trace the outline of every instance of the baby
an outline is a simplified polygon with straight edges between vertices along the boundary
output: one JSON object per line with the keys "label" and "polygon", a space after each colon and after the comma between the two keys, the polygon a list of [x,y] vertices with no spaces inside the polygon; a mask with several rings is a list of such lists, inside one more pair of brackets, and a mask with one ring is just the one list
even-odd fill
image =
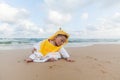
{"label": "baby", "polygon": [[63,47],[63,45],[64,45],[68,42],[69,34],[60,29],[60,30],[55,33],[54,35],[49,38],[42,41],[35,45],[34,46],[33,51],[32,49],[32,54],[25,60],[27,63],[30,62],[50,62],[48,61],[52,62],[58,60],[62,58],[69,62],[71,62],[75,61],[70,59],[70,55],[68,53]]}

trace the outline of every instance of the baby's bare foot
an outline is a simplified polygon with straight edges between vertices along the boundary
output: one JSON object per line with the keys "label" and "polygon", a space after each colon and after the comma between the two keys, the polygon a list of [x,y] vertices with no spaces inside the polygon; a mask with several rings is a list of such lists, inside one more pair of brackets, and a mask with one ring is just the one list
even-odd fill
{"label": "baby's bare foot", "polygon": [[27,63],[32,62],[33,62],[33,60],[29,58],[28,58],[23,61],[26,61]]}

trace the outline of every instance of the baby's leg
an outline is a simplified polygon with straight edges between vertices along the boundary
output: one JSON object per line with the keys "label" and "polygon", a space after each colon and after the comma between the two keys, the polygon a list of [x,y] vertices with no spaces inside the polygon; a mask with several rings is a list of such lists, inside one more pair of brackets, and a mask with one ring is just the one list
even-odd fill
{"label": "baby's leg", "polygon": [[27,63],[32,62],[34,62],[34,60],[38,60],[41,56],[41,54],[37,52],[35,52],[29,56],[30,57],[25,60]]}
{"label": "baby's leg", "polygon": [[56,61],[57,60],[61,58],[60,54],[58,53],[60,52],[56,52],[54,53],[49,53],[46,57],[48,56],[49,57],[47,61],[50,62]]}
{"label": "baby's leg", "polygon": [[47,62],[52,62],[57,61],[53,58],[51,58],[46,61]]}
{"label": "baby's leg", "polygon": [[28,58],[24,60],[28,63],[31,62],[32,62],[34,61],[30,58]]}
{"label": "baby's leg", "polygon": [[33,62],[33,61],[35,58],[35,54],[34,53],[32,54],[26,59],[25,60],[27,63],[32,62]]}

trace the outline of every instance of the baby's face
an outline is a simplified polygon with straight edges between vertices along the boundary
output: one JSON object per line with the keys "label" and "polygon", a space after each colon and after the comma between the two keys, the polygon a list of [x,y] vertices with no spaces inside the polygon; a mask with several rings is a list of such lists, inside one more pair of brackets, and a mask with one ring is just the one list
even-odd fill
{"label": "baby's face", "polygon": [[55,42],[56,46],[60,46],[64,44],[66,42],[67,38],[64,36],[58,36],[55,38]]}

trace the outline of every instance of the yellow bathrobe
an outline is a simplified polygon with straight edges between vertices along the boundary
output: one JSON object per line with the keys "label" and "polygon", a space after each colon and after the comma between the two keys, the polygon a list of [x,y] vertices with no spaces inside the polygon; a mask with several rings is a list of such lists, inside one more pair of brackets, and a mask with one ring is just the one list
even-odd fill
{"label": "yellow bathrobe", "polygon": [[68,38],[67,38],[66,42],[62,45],[58,47],[59,46],[55,46],[49,42],[49,40],[53,40],[58,34],[62,34],[67,36],[68,37],[69,37],[69,34],[62,30],[57,31],[54,35],[53,35],[49,38],[41,42],[39,52],[42,53],[43,56],[46,56],[48,53],[53,52],[58,52],[61,48],[62,46],[68,42]]}

